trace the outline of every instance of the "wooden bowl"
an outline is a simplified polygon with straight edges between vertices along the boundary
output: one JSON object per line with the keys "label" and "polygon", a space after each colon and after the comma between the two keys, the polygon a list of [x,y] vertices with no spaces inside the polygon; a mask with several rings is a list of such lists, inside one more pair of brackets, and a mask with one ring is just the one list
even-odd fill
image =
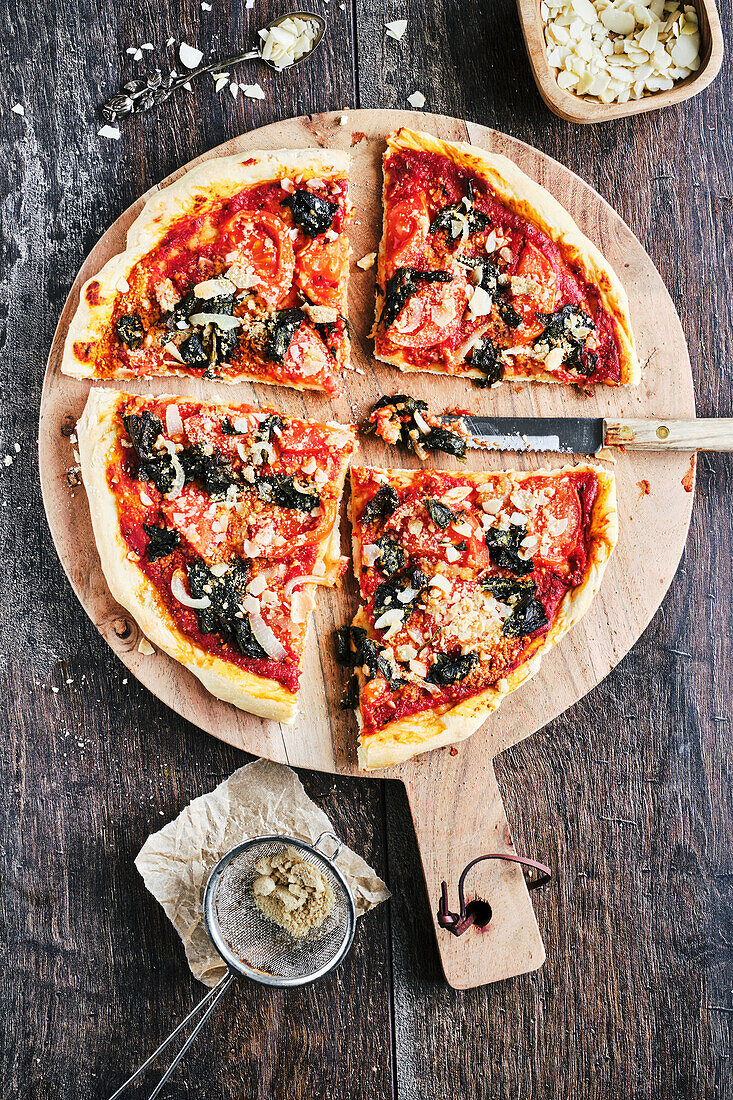
{"label": "wooden bowl", "polygon": [[723,57],[723,39],[719,16],[714,0],[688,0],[697,8],[701,38],[701,64],[699,69],[667,91],[660,91],[623,104],[613,103],[607,104],[588,98],[575,95],[557,84],[556,71],[548,64],[543,22],[540,12],[540,0],[517,0],[519,16],[531,67],[539,92],[547,106],[557,115],[569,121],[579,123],[596,123],[662,108],[685,100],[697,94],[710,84],[720,69]]}

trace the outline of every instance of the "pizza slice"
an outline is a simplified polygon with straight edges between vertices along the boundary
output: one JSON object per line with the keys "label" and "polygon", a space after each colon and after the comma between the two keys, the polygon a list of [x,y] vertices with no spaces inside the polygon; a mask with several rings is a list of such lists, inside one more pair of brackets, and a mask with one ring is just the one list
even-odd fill
{"label": "pizza slice", "polygon": [[337,394],[342,369],[348,365],[347,292],[349,249],[345,228],[350,212],[347,154],[311,148],[303,151],[254,152],[206,161],[151,197],[128,232],[126,251],[112,258],[81,290],[80,304],[70,326],[62,362],[62,372],[76,377],[113,378],[159,375],[188,375],[232,383],[245,379]]}
{"label": "pizza slice", "polygon": [[344,704],[358,707],[360,767],[369,770],[399,763],[420,752],[462,740],[475,732],[506,696],[536,673],[542,657],[585,612],[598,588],[617,536],[614,476],[593,465],[541,471],[460,473],[353,468],[351,473],[354,564],[363,602],[350,631],[349,661],[356,667]]}
{"label": "pizza slice", "polygon": [[213,405],[189,398],[138,396],[107,389],[92,389],[78,428],[81,468],[102,567],[113,597],[130,612],[148,638],[195,674],[212,694],[254,714],[288,723],[294,720],[308,623],[316,584],[333,586],[346,566],[340,555],[339,504],[348,465],[356,444],[356,427],[308,422],[243,405]]}
{"label": "pizza slice", "polygon": [[504,378],[562,383],[630,385],[640,382],[640,367],[634,348],[627,296],[619,280],[596,246],[583,235],[565,209],[544,189],[509,160],[462,143],[451,144],[428,134],[403,128],[390,135],[384,159],[384,226],[378,261],[376,318],[373,332],[376,357],[407,371],[424,371],[472,377],[482,386],[494,386]]}

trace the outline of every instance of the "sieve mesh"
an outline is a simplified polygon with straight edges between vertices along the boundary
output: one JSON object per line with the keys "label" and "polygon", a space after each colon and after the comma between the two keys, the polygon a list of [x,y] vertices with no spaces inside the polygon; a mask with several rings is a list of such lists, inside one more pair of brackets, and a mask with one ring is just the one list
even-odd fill
{"label": "sieve mesh", "polygon": [[[341,961],[351,944],[355,923],[354,903],[344,880],[330,861],[310,846],[289,838],[272,837],[254,840],[242,845],[218,874],[212,885],[206,909],[209,934],[228,965],[240,973],[270,984],[299,984],[319,977]],[[266,917],[255,904],[253,890],[257,862],[264,857],[270,857],[296,846],[302,859],[315,867],[329,884],[334,894],[334,907],[320,926],[310,930],[306,937],[298,939]]]}

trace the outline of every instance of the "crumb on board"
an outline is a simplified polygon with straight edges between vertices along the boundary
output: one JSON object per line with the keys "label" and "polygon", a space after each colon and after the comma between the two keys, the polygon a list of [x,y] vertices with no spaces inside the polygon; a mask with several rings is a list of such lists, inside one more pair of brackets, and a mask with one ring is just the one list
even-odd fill
{"label": "crumb on board", "polygon": [[695,474],[695,455],[693,454],[690,458],[690,467],[681,480],[681,484],[686,492],[693,493]]}
{"label": "crumb on board", "polygon": [[650,482],[646,479],[642,479],[637,482],[637,486],[640,492],[640,499],[647,495],[651,494],[651,489]]}
{"label": "crumb on board", "polygon": [[155,649],[148,640],[144,637],[142,637],[138,645],[138,652],[144,655],[151,655],[155,653]]}

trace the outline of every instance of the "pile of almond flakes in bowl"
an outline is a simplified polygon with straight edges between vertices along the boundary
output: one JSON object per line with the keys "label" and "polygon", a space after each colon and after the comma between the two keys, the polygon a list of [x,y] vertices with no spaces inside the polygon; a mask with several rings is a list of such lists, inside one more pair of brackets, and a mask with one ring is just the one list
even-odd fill
{"label": "pile of almond flakes in bowl", "polygon": [[652,93],[672,89],[675,83],[696,71],[700,65],[700,37],[697,12],[694,6],[674,0],[541,0],[540,10],[545,28],[548,62],[557,72],[557,85],[578,95],[593,97],[604,103],[624,103]]}

